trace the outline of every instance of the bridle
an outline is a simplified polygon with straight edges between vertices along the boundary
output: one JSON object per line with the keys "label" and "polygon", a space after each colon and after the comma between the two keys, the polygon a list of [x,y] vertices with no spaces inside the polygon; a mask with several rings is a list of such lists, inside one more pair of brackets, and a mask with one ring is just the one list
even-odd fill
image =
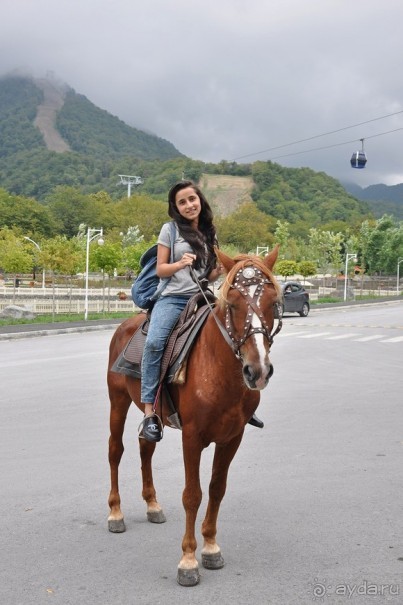
{"label": "bridle", "polygon": [[[278,320],[277,326],[271,331],[269,326],[258,303],[260,297],[265,286],[273,283],[270,280],[259,268],[251,265],[239,269],[235,276],[234,282],[229,287],[238,291],[246,299],[247,305],[247,312],[243,335],[237,338],[230,311],[230,306],[226,304],[225,323],[225,327],[215,313],[212,313],[219,328],[224,338],[231,348],[238,359],[241,359],[240,349],[249,337],[258,334],[262,334],[268,341],[270,346],[273,344],[274,338],[280,331],[282,327],[282,319],[281,306],[279,302],[274,302],[274,315]],[[252,326],[252,318],[255,313],[260,321],[261,326]],[[202,288],[199,284],[201,290],[207,303],[212,311],[214,311]],[[196,275],[191,268],[194,280],[198,283]],[[256,286],[251,297],[250,293],[250,288]]]}
{"label": "bridle", "polygon": [[[231,340],[233,349],[236,356],[240,357],[240,348],[246,341],[250,337],[256,334],[263,334],[267,339],[270,346],[273,344],[274,338],[280,331],[282,327],[281,313],[277,312],[278,322],[276,327],[272,332],[266,321],[262,311],[258,304],[259,299],[265,286],[272,283],[268,277],[257,267],[251,265],[239,269],[235,276],[234,282],[229,288],[238,290],[246,300],[247,304],[247,312],[243,335],[238,338],[236,337],[229,306],[226,307],[225,322],[225,328]],[[260,319],[261,326],[252,326],[253,313]],[[250,294],[250,288],[255,286],[252,297]],[[274,303],[278,310],[279,303]]]}

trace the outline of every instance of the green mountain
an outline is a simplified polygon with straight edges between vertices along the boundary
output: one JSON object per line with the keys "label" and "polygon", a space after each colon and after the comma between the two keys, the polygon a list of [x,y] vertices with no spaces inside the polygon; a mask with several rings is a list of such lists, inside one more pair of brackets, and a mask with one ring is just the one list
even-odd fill
{"label": "green mountain", "polygon": [[[61,186],[69,191],[73,188],[83,195],[105,191],[115,201],[127,195],[118,175],[138,175],[144,180],[140,187],[132,189],[132,194],[142,194],[165,200],[169,187],[184,176],[207,186],[207,193],[217,214],[224,216],[237,210],[239,206],[248,202],[255,205],[260,211],[270,216],[273,222],[280,219],[291,224],[293,236],[306,234],[310,227],[323,227],[333,230],[342,230],[358,224],[371,213],[369,206],[346,191],[335,178],[306,168],[296,169],[286,168],[269,161],[244,164],[223,161],[218,164],[212,164],[186,158],[169,142],[129,126],[118,118],[97,107],[84,96],[54,79],[36,79],[10,76],[0,79],[0,188],[12,195],[35,199],[38,204],[50,204]],[[18,224],[20,219],[11,216],[13,212],[10,201],[8,224]]]}
{"label": "green mountain", "polygon": [[[40,199],[50,190],[60,184],[92,187],[99,191],[101,178],[108,178],[109,171],[113,172],[112,165],[128,157],[138,160],[166,160],[183,156],[170,142],[127,125],[118,118],[97,107],[86,98],[67,86],[51,80],[12,76],[0,78],[0,186],[14,193],[34,196]],[[116,171],[113,178],[117,179]]]}
{"label": "green mountain", "polygon": [[391,186],[383,184],[376,184],[363,188],[358,185],[347,183],[342,184],[347,192],[359,199],[368,203],[375,217],[379,218],[385,214],[390,214],[394,216],[399,220],[403,220],[403,183]]}

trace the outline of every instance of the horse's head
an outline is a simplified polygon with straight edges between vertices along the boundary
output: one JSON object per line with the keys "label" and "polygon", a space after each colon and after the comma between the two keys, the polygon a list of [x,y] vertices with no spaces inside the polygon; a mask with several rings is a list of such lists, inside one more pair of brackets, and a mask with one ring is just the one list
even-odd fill
{"label": "horse's head", "polygon": [[274,336],[281,328],[281,318],[274,330],[275,310],[276,306],[281,297],[281,291],[272,271],[278,255],[278,245],[264,258],[252,255],[240,255],[232,258],[217,249],[216,253],[227,274],[220,293],[219,306],[224,316],[224,325],[233,349],[242,363],[244,381],[248,388],[258,390],[264,389],[273,373],[273,367],[269,358],[270,349]]}

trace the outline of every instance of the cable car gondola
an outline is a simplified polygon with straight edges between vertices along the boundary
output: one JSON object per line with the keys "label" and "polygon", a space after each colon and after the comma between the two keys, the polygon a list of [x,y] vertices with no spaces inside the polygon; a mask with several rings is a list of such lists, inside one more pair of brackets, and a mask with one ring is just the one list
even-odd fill
{"label": "cable car gondola", "polygon": [[362,144],[362,149],[355,152],[353,154],[350,161],[352,168],[361,169],[365,168],[365,167],[367,160],[366,155],[364,149],[364,139],[360,139],[360,140]]}

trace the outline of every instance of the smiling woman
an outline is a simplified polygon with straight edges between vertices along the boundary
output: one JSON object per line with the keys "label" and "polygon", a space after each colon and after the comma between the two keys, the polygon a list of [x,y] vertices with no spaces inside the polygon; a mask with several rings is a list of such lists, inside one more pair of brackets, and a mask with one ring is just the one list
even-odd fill
{"label": "smiling woman", "polygon": [[141,427],[141,436],[150,441],[159,441],[162,437],[162,423],[155,413],[155,409],[160,375],[161,361],[168,337],[190,298],[198,292],[198,285],[194,280],[190,271],[191,267],[199,280],[215,281],[221,272],[217,264],[214,248],[217,242],[212,210],[201,190],[191,181],[181,181],[172,187],[168,195],[168,212],[174,223],[174,230],[171,223],[164,223],[158,239],[157,260],[157,275],[163,280],[169,279],[153,307],[142,360],[141,400],[145,414]]}

